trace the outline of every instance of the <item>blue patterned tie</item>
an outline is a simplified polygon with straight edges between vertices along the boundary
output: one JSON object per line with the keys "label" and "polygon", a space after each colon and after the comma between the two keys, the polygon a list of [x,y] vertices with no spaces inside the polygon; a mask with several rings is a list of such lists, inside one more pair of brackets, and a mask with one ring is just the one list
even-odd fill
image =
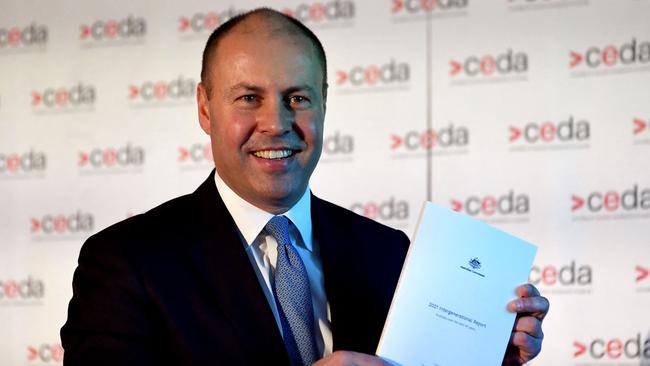
{"label": "blue patterned tie", "polygon": [[285,345],[292,365],[310,365],[317,360],[314,333],[314,318],[309,280],[306,269],[298,253],[291,243],[289,235],[289,220],[283,216],[274,216],[265,227],[266,231],[275,238],[278,244],[277,250],[278,254],[276,266],[273,290],[280,318]]}

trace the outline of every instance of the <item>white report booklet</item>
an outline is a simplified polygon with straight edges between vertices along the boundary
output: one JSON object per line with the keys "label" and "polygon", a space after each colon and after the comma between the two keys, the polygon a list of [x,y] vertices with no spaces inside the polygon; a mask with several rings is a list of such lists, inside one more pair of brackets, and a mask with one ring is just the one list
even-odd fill
{"label": "white report booklet", "polygon": [[527,282],[537,247],[477,220],[443,207],[427,202],[424,207],[402,271],[376,354],[393,365],[416,366],[465,366],[470,365],[493,366],[501,365],[514,323],[515,314],[506,310],[507,303],[516,298],[515,287]]}

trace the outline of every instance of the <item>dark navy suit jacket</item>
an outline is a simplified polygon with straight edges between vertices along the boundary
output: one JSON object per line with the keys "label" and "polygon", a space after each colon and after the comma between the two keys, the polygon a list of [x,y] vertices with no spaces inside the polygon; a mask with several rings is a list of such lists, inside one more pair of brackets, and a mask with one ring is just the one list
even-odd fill
{"label": "dark navy suit jacket", "polygon": [[[171,200],[147,212],[114,225],[89,238],[82,248],[73,281],[73,297],[69,304],[68,319],[61,331],[65,365],[157,365],[166,364],[189,365],[286,365],[288,361],[283,342],[275,320],[233,220],[220,197],[214,183],[213,173],[194,193]],[[374,354],[406,254],[409,241],[404,234],[320,199],[312,196],[312,221],[314,237],[317,241],[323,268],[325,289],[331,312],[331,326],[334,350],[349,350]]]}

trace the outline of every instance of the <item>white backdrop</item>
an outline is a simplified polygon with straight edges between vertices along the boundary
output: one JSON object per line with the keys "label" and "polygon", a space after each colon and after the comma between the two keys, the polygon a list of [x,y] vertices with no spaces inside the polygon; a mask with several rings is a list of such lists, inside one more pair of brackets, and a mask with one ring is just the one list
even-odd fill
{"label": "white backdrop", "polygon": [[235,13],[266,4],[302,19],[321,38],[328,54],[330,80],[324,154],[311,183],[315,194],[411,234],[422,203],[426,198],[484,220],[540,246],[531,279],[551,301],[551,311],[546,320],[544,350],[534,365],[639,365],[650,358],[650,241],[646,238],[650,215],[650,0],[371,0],[191,1],[34,2],[3,0],[0,13],[0,317],[0,365],[61,364],[62,354],[58,332],[65,318],[78,251],[85,238],[108,225],[194,189],[208,174],[212,167],[208,140],[197,124],[194,89],[199,78],[201,50],[210,31]]}

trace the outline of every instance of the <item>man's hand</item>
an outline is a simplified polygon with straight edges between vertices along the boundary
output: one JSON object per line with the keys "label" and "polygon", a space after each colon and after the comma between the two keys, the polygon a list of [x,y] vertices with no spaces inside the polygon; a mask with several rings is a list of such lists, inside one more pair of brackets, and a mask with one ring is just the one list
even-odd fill
{"label": "man's hand", "polygon": [[337,351],[311,365],[313,366],[390,366],[379,357],[349,351]]}
{"label": "man's hand", "polygon": [[542,330],[542,322],[549,309],[549,302],[546,298],[541,296],[538,290],[532,284],[526,284],[517,287],[516,294],[521,298],[511,301],[507,306],[508,310],[517,313],[516,319],[503,363],[504,366],[517,365],[522,365],[537,356],[541,350],[542,342],[544,336]]}

